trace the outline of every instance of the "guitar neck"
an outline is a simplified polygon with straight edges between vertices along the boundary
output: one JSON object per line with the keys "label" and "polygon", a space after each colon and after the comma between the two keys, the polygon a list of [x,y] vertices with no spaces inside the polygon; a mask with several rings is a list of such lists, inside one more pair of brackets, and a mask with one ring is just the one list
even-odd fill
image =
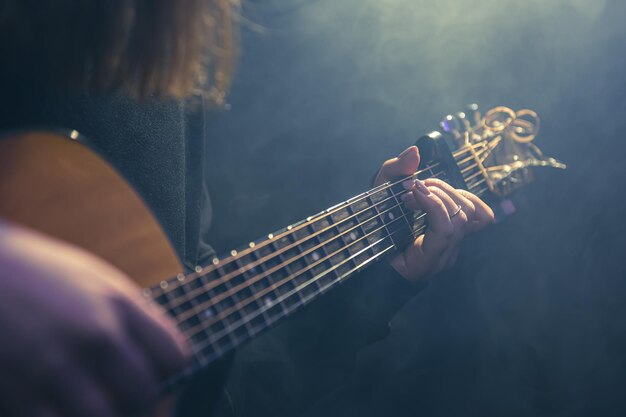
{"label": "guitar neck", "polygon": [[[401,183],[410,178],[426,178],[435,177],[448,180],[443,164],[434,163],[402,180],[381,185],[310,217],[268,235],[222,257],[215,257],[209,265],[196,267],[195,271],[187,275],[182,274],[145,291],[145,295],[161,304],[175,320],[188,339],[194,354],[195,363],[182,377],[208,365],[254,336],[374,262],[403,248],[426,229],[425,214],[406,210],[400,197],[406,192]],[[470,171],[464,177],[474,174]]]}

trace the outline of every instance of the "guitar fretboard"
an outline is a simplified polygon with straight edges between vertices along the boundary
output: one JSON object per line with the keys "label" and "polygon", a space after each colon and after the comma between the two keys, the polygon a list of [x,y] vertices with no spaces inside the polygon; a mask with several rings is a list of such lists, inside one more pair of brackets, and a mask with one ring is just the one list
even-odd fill
{"label": "guitar fretboard", "polygon": [[226,258],[214,258],[212,264],[204,268],[197,268],[196,273],[163,283],[152,291],[152,295],[177,321],[180,327],[188,336],[197,359],[202,364],[209,363],[326,291],[361,268],[402,246],[412,231],[413,213],[408,213],[401,203],[401,184],[393,188],[375,189],[269,235],[264,239],[250,243],[247,248],[232,251]]}
{"label": "guitar fretboard", "polygon": [[[209,265],[197,267],[193,273],[179,276],[146,290],[145,294],[162,305],[175,320],[190,342],[196,362],[186,373],[205,366],[314,299],[372,263],[402,248],[426,228],[423,213],[408,211],[403,205],[401,198],[405,192],[402,181],[384,184],[285,228],[270,234],[222,257],[213,259]],[[423,179],[437,176],[446,180],[446,174],[435,164],[419,171],[411,177]]]}

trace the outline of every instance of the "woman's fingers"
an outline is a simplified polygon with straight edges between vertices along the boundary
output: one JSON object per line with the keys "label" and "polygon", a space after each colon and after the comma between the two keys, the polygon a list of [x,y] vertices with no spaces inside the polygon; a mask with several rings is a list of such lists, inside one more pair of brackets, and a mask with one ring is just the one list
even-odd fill
{"label": "woman's fingers", "polygon": [[[438,272],[453,265],[458,255],[458,247],[465,235],[477,231],[493,221],[493,212],[481,199],[468,191],[456,189],[452,186],[438,179],[430,179],[423,181],[410,179],[403,182],[403,187],[408,191],[401,197],[407,208],[425,213],[428,227],[423,235],[418,237],[406,250],[392,260],[392,265],[401,275],[410,280],[415,280]],[[376,176],[375,183],[377,185],[411,175],[417,171],[420,160],[419,153],[416,147],[410,147],[395,158],[390,159],[385,162]]]}
{"label": "woman's fingers", "polygon": [[428,222],[428,227],[425,233],[437,237],[438,244],[433,249],[433,253],[437,253],[438,247],[442,250],[444,245],[454,232],[454,226],[451,221],[445,202],[441,200],[440,196],[432,192],[422,181],[417,179],[405,181],[402,186],[411,193],[402,197],[406,204],[413,210],[420,210],[426,213],[426,218]]}
{"label": "woman's fingers", "polygon": [[453,265],[457,257],[459,245],[465,235],[470,233],[490,222],[492,212],[484,202],[469,192],[465,193],[438,179],[428,179],[424,181],[405,181],[404,186],[412,192],[403,198],[409,208],[426,212],[429,226],[423,238],[416,242],[430,266],[430,273],[436,273]]}
{"label": "woman's fingers", "polygon": [[411,146],[401,153],[398,157],[389,159],[390,160],[385,161],[378,173],[374,181],[374,185],[379,185],[389,181],[397,179],[401,177],[413,174],[417,169],[419,165],[420,159],[418,148],[415,146]]}
{"label": "woman's fingers", "polygon": [[437,194],[431,192],[421,180],[408,180],[402,185],[410,192],[409,196],[403,198],[408,206],[415,210],[420,210],[425,212],[429,228],[426,229],[422,250],[426,256],[438,257],[442,254],[454,232],[454,226],[451,221],[448,209],[445,204]]}
{"label": "woman's fingers", "polygon": [[475,208],[474,215],[472,216],[472,220],[469,225],[470,232],[475,232],[494,222],[494,215],[493,211],[484,201],[474,194],[468,191],[464,190],[458,190],[459,193],[465,197],[465,198],[473,203]]}
{"label": "woman's fingers", "polygon": [[446,193],[455,203],[457,207],[460,206],[468,221],[468,222],[474,219],[475,213],[476,211],[475,204],[461,192],[465,190],[456,189],[449,184],[439,179],[432,178],[424,181],[425,185],[429,187],[436,187],[440,189]]}
{"label": "woman's fingers", "polygon": [[[440,186],[441,180],[426,180],[425,184],[430,184],[429,188],[431,192],[439,197],[445,205],[453,227],[453,232],[448,241],[445,249],[441,255],[435,267],[435,273],[439,272],[447,268],[454,252],[464,237],[465,235],[465,227],[468,222],[468,218],[463,208],[468,205],[460,195],[455,195],[454,188],[447,189]],[[427,243],[427,235],[424,242]]]}

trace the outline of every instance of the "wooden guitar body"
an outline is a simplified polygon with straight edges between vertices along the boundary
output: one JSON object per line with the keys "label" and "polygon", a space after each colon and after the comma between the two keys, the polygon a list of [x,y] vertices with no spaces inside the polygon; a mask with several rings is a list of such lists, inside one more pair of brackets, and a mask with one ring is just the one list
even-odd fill
{"label": "wooden guitar body", "polygon": [[[124,272],[142,287],[149,287],[182,271],[182,267],[168,239],[148,208],[121,176],[117,173],[101,158],[84,145],[63,135],[49,132],[23,132],[0,138],[0,218],[28,227],[73,244],[101,257]],[[165,416],[170,414],[169,399],[159,407],[158,416]]]}
{"label": "wooden guitar body", "polygon": [[183,271],[182,267],[168,239],[147,207],[121,176],[112,169],[110,165],[84,145],[59,134],[48,132],[23,132],[0,139],[0,217],[31,228],[76,245],[106,260],[127,274],[142,287],[152,286]]}

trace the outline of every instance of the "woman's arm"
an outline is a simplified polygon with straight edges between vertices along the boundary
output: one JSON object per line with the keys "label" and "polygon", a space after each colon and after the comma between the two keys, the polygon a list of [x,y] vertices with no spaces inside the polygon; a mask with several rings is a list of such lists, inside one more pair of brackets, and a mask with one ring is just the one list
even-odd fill
{"label": "woman's arm", "polygon": [[18,226],[0,221],[0,377],[0,413],[4,416],[30,415],[97,416],[108,417],[139,410],[156,397],[159,381],[183,365],[186,354],[185,344],[172,322],[157,307],[147,304],[141,297],[141,291],[122,273],[99,259],[79,249]]}

